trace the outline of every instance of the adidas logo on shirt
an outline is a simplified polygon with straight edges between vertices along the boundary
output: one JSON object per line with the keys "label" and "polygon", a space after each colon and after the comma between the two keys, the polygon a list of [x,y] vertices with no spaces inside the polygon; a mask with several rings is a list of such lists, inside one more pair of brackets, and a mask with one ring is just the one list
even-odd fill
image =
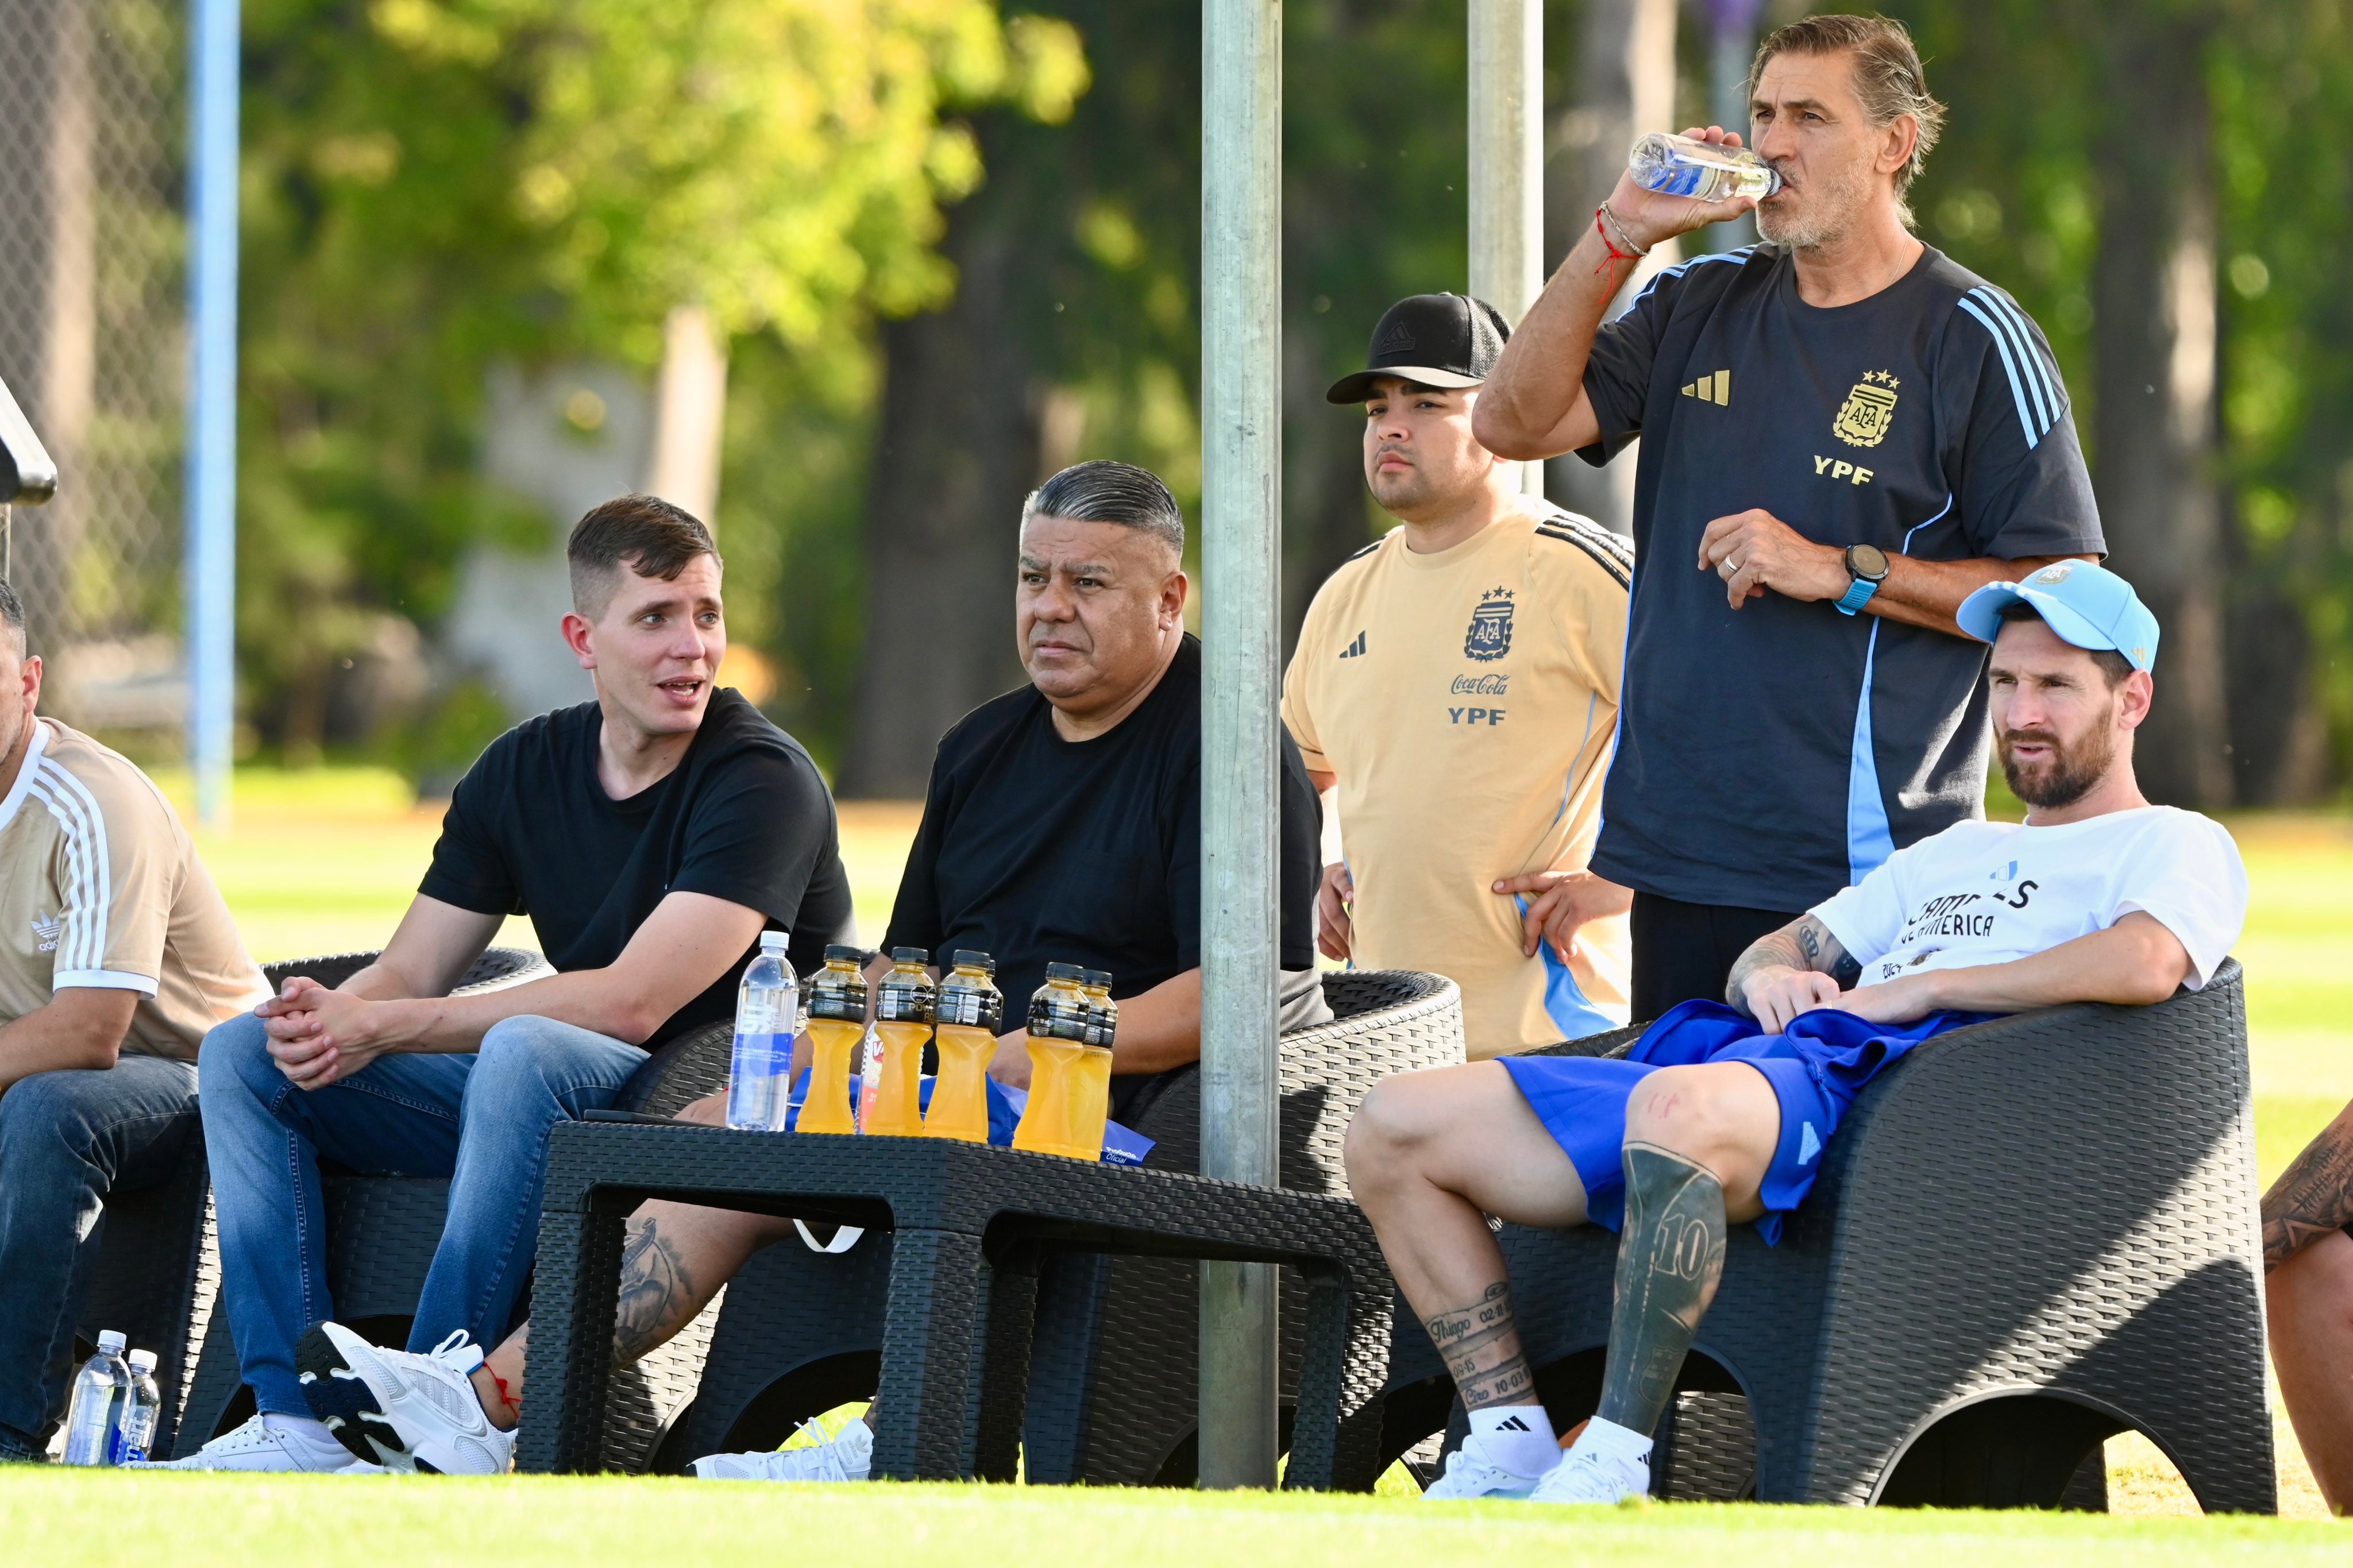
{"label": "adidas logo on shirt", "polygon": [[61,919],[57,917],[36,916],[30,921],[38,942],[37,951],[45,952],[55,952],[61,931]]}
{"label": "adidas logo on shirt", "polygon": [[1704,375],[1681,388],[1681,395],[1724,406],[1729,406],[1729,370],[1718,370],[1711,375]]}
{"label": "adidas logo on shirt", "polygon": [[1360,630],[1353,641],[1337,655],[1343,659],[1363,656],[1366,650],[1366,633]]}

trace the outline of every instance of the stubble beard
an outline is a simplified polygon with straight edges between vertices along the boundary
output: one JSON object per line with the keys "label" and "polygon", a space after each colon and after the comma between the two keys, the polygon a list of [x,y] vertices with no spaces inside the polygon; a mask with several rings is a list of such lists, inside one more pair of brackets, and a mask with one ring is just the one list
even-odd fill
{"label": "stubble beard", "polygon": [[1768,203],[1756,209],[1757,231],[1762,239],[1799,250],[1812,250],[1838,243],[1852,230],[1864,197],[1864,185],[1850,170],[1819,179],[1803,195],[1807,205],[1795,213],[1776,213]]}

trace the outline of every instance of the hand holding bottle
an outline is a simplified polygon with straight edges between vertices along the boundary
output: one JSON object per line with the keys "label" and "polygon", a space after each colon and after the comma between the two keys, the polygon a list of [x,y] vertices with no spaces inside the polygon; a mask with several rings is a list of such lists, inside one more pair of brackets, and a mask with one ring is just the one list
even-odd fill
{"label": "hand holding bottle", "polygon": [[[1608,205],[1625,239],[1645,251],[1668,237],[1741,216],[1779,188],[1780,175],[1743,147],[1741,135],[1711,126],[1689,128],[1678,138],[1650,136],[1636,144],[1629,167],[1610,195]],[[1672,178],[1664,172],[1673,163],[1687,171],[1706,155],[1692,153],[1694,147],[1716,149],[1729,154],[1716,177]],[[1718,189],[1765,186],[1755,194],[1736,194],[1718,199],[1703,199]],[[1692,188],[1696,194],[1653,188],[1645,179]],[[1762,174],[1731,174],[1734,169],[1757,170]]]}

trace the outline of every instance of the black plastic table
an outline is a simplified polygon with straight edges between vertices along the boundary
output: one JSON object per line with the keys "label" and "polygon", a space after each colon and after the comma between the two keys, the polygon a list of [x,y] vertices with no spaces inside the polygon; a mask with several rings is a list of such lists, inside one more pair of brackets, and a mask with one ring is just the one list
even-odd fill
{"label": "black plastic table", "polygon": [[516,1457],[523,1471],[580,1471],[597,1466],[625,1218],[644,1198],[656,1197],[894,1231],[871,1472],[891,1479],[1015,1479],[1039,1261],[1053,1250],[1278,1263],[1295,1268],[1309,1284],[1305,1352],[1286,1486],[1314,1489],[1369,1489],[1377,1475],[1393,1287],[1368,1222],[1350,1200],[941,1140],[734,1131],[695,1124],[561,1123],[552,1131],[526,1370],[531,1396]]}

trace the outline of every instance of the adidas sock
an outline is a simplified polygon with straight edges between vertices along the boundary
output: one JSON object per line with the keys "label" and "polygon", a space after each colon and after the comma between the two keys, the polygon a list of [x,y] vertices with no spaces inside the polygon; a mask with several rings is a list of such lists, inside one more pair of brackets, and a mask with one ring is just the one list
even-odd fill
{"label": "adidas sock", "polygon": [[348,1462],[350,1456],[340,1442],[321,1421],[312,1417],[268,1413],[264,1418],[266,1427],[271,1432],[290,1440],[298,1447],[310,1451],[310,1456],[322,1461]]}
{"label": "adidas sock", "polygon": [[1652,1447],[1651,1438],[1596,1415],[1585,1427],[1570,1451],[1591,1451],[1603,1458],[1639,1463],[1647,1467]]}
{"label": "adidas sock", "polygon": [[1470,1433],[1466,1444],[1478,1457],[1516,1475],[1533,1478],[1545,1474],[1562,1457],[1546,1411],[1540,1405],[1488,1406],[1469,1413]]}

